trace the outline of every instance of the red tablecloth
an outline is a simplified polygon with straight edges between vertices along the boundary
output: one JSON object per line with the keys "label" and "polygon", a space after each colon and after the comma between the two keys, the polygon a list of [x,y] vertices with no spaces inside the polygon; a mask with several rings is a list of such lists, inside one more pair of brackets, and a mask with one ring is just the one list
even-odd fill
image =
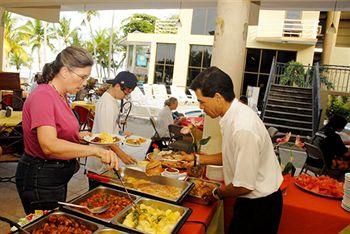
{"label": "red tablecloth", "polygon": [[193,122],[200,124],[198,127],[200,130],[203,130],[204,122],[204,118],[202,117],[188,117],[184,119],[183,119],[180,124],[183,126],[187,126]]}
{"label": "red tablecloth", "polygon": [[282,234],[289,233],[287,234],[302,233],[312,233],[325,234],[338,233],[348,225],[350,224],[350,213],[342,209],[340,205],[342,200],[335,200],[318,196],[302,191],[294,185],[294,179],[292,179],[290,184],[285,192],[283,210],[279,231]]}
{"label": "red tablecloth", "polygon": [[194,234],[205,233],[205,228],[204,224],[209,225],[216,211],[218,204],[218,202],[214,202],[213,204],[207,206],[193,203],[191,202],[185,202],[181,205],[190,208],[194,211],[192,213],[185,223],[181,229],[179,233],[182,234]]}

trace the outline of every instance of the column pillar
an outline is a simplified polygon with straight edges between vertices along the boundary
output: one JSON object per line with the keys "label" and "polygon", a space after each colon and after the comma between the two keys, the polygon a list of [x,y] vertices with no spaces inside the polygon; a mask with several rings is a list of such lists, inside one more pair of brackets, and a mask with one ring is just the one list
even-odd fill
{"label": "column pillar", "polygon": [[[0,26],[0,71],[3,71],[4,59],[4,21],[3,23],[1,19]],[[3,17],[4,12],[5,12],[4,8],[0,8],[0,19],[4,18]]]}
{"label": "column pillar", "polygon": [[[327,13],[327,18],[325,35],[324,40],[322,58],[322,64],[329,64],[331,59],[333,48],[335,47],[338,30],[338,29],[340,18],[341,11],[337,11],[335,12],[331,11]],[[328,32],[327,32],[330,27],[332,23],[333,22],[336,29],[336,33]]]}
{"label": "column pillar", "polygon": [[[216,26],[213,49],[211,64],[212,66],[216,66],[228,74],[233,81],[236,98],[240,96],[243,76],[243,71],[245,63],[246,47],[246,39],[248,27],[251,0],[218,0],[217,7],[217,13]],[[219,120],[217,119],[213,120],[206,116],[203,137],[211,136],[213,138],[202,148],[205,153],[214,153],[221,152],[221,136],[219,124]]]}

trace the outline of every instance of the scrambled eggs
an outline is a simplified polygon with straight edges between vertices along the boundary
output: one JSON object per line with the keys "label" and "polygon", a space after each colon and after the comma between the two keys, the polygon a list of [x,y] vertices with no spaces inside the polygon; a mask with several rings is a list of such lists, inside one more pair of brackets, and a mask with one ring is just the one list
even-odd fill
{"label": "scrambled eggs", "polygon": [[110,143],[114,142],[114,140],[112,136],[108,133],[104,132],[103,132],[99,134],[99,138],[101,139],[101,143]]}
{"label": "scrambled eggs", "polygon": [[163,210],[158,209],[142,204],[140,206],[140,213],[134,209],[128,214],[123,222],[123,224],[127,226],[147,233],[154,234],[165,234],[170,233],[176,224],[180,219],[180,212],[169,210],[171,209]]}

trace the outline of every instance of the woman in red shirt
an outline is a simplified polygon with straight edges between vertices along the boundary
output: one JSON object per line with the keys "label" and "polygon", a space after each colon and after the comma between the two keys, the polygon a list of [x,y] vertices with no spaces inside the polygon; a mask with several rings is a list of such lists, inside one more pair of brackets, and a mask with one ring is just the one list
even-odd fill
{"label": "woman in red shirt", "polygon": [[23,124],[25,152],[18,164],[16,174],[16,186],[26,214],[34,212],[35,204],[41,204],[41,209],[51,209],[55,207],[57,201],[66,201],[67,185],[76,170],[77,164],[76,158],[94,156],[99,158],[102,162],[110,165],[110,168],[117,167],[116,155],[111,151],[96,147],[79,144],[79,140],[83,138],[83,134],[79,133],[79,124],[70,107],[67,101],[67,94],[75,94],[84,87],[90,75],[93,62],[91,55],[83,49],[75,46],[69,46],[56,56],[55,62],[45,64],[42,72],[42,76],[38,81],[38,87],[30,94],[25,103],[23,109]]}

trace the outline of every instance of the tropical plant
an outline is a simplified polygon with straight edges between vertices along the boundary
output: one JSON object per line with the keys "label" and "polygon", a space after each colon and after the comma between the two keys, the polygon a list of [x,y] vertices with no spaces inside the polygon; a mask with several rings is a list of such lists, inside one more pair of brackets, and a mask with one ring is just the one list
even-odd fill
{"label": "tropical plant", "polygon": [[36,19],[33,20],[28,20],[26,24],[20,27],[21,34],[22,34],[25,39],[27,44],[31,49],[32,53],[36,51],[37,55],[39,68],[41,69],[42,65],[43,57],[45,60],[46,56],[46,47],[48,47],[52,50],[54,47],[53,43],[52,45],[52,40],[55,39],[55,32],[51,24],[46,23]]}
{"label": "tropical plant", "polygon": [[136,31],[144,33],[153,33],[155,28],[155,23],[158,18],[152,15],[136,13],[129,17],[123,20],[122,23],[121,29],[123,33],[124,38],[128,34]]}
{"label": "tropical plant", "polygon": [[287,63],[283,73],[281,76],[280,83],[282,85],[295,85],[299,87],[309,87],[310,85],[310,80],[306,79],[305,75],[305,71],[304,67],[301,63],[293,61],[291,61]]}
{"label": "tropical plant", "polygon": [[14,17],[10,12],[4,11],[2,18],[2,22],[4,29],[4,56],[9,59],[4,60],[6,61],[5,67],[9,68],[13,64],[18,71],[22,65],[27,66],[30,62],[30,58],[24,47],[25,44],[22,35],[16,26],[17,22],[18,22],[18,18]]}
{"label": "tropical plant", "polygon": [[63,18],[59,21],[58,28],[57,26],[54,28],[57,35],[58,39],[62,39],[63,42],[65,46],[66,47],[71,44],[72,39],[70,39],[74,36],[78,36],[78,29],[76,28],[71,28],[71,24],[70,26],[71,20],[69,19]]}
{"label": "tropical plant", "polygon": [[343,96],[339,96],[331,95],[328,106],[326,110],[326,114],[328,118],[328,120],[331,116],[335,115],[339,115],[345,117],[350,123],[350,103],[348,99],[348,97]]}

